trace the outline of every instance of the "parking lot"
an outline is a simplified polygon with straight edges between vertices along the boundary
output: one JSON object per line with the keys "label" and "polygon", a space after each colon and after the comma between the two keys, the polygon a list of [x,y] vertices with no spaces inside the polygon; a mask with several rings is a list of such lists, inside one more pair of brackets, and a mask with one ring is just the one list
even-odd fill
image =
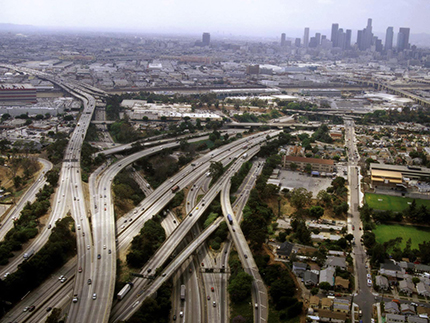
{"label": "parking lot", "polygon": [[309,191],[313,191],[313,198],[315,198],[319,191],[327,188],[331,186],[332,178],[318,177],[312,177],[309,175],[302,173],[302,175],[297,171],[281,170],[280,173],[279,180],[281,185],[281,189],[286,188],[291,189],[303,187]]}

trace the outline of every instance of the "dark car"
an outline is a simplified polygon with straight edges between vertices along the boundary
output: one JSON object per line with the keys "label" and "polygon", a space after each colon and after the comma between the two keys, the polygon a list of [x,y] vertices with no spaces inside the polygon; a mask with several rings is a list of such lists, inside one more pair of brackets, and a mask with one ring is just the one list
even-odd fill
{"label": "dark car", "polygon": [[97,257],[99,259],[101,259],[101,255],[99,253]]}
{"label": "dark car", "polygon": [[48,312],[50,312],[52,309],[52,307],[49,307],[45,310]]}
{"label": "dark car", "polygon": [[90,279],[88,279],[88,285],[91,285],[92,284],[92,280]]}
{"label": "dark car", "polygon": [[29,307],[28,310],[30,312],[31,312],[35,309],[35,305],[33,305]]}

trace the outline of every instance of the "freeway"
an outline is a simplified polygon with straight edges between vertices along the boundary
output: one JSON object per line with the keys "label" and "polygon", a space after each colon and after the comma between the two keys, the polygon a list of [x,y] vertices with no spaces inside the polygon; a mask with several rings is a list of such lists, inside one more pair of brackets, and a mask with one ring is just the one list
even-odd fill
{"label": "freeway", "polygon": [[[93,257],[92,267],[88,275],[85,268],[86,279],[90,279],[94,282],[89,285],[84,285],[79,295],[83,302],[78,302],[79,306],[74,306],[69,317],[73,322],[82,322],[93,321],[97,318],[103,317],[104,322],[109,315],[112,301],[116,270],[115,225],[111,192],[110,187],[115,176],[125,167],[134,161],[145,156],[153,154],[166,148],[170,148],[180,145],[175,142],[148,149],[126,157],[105,170],[99,180],[98,188],[90,192],[91,206],[98,205],[97,210],[93,210],[92,222],[94,239],[94,245],[89,247],[93,252]],[[127,221],[128,225],[122,224],[121,220],[117,221],[116,230],[124,237],[119,243],[119,247],[127,247],[133,237],[139,233],[141,226],[146,220],[161,211],[174,195],[168,190],[175,185],[185,186],[185,182],[197,176],[205,171],[209,165],[202,162],[198,167],[189,165],[183,170],[184,174],[177,174],[163,184],[140,204],[138,209],[134,210],[135,218],[131,221]],[[196,138],[188,141],[198,141],[202,138]],[[92,299],[95,292],[97,296],[97,300]],[[206,162],[211,160],[212,156],[208,156]],[[167,190],[169,198],[164,196]],[[243,138],[240,143],[247,140]]]}
{"label": "freeway", "polygon": [[[36,195],[39,191],[46,183],[45,175],[47,171],[51,170],[53,166],[51,162],[41,158],[38,158],[38,160],[42,165],[42,169],[39,174],[35,181],[27,190],[7,215],[5,219],[0,224],[0,241],[2,241],[7,233],[12,229],[13,225],[13,221],[19,217],[22,210],[27,203],[28,202],[32,203],[36,199]],[[3,276],[3,273],[6,269],[0,271],[0,275]]]}
{"label": "freeway", "polygon": [[[254,322],[267,322],[268,316],[268,305],[267,291],[261,277],[257,266],[253,258],[252,254],[245,237],[235,216],[232,216],[233,224],[228,226],[230,233],[235,245],[244,270],[254,278],[253,285],[253,302],[255,305],[256,315],[254,315]],[[234,215],[233,209],[230,200],[230,190],[231,182],[224,186],[221,192],[221,204],[224,216],[227,222],[227,214]]]}
{"label": "freeway", "polygon": [[349,232],[353,234],[356,243],[353,247],[353,252],[355,260],[356,284],[355,284],[358,295],[354,297],[354,301],[359,305],[363,313],[363,323],[370,323],[374,297],[370,289],[367,284],[367,265],[366,267],[367,257],[363,245],[359,242],[363,231],[361,229],[362,226],[360,218],[360,214],[358,210],[360,198],[360,189],[359,170],[358,163],[359,157],[355,142],[354,122],[350,120],[345,120],[345,137],[347,141],[349,166],[348,167],[348,176],[350,192],[350,210],[352,217],[348,219],[349,225]]}
{"label": "freeway", "polygon": [[[181,224],[158,250],[156,254],[152,257],[141,272],[147,275],[153,270],[163,265],[170,255],[176,248],[178,244],[190,230],[192,226],[196,223],[199,217],[210,202],[215,198],[222,186],[229,179],[229,175],[237,166],[242,164],[242,160],[240,159],[223,176],[209,191],[205,196],[204,200],[200,201],[190,214],[185,218]],[[133,281],[137,287],[132,290],[129,294],[121,303],[114,306],[111,318],[111,321],[126,319],[132,315],[138,308],[133,307],[134,302],[132,294],[135,298],[140,290],[144,288],[147,282],[147,281],[137,281]],[[250,142],[251,146],[257,144],[257,148],[252,149],[258,149],[258,142]],[[249,151],[250,155],[256,154],[256,150]],[[206,203],[206,207],[201,204]],[[193,174],[198,172],[192,172]]]}

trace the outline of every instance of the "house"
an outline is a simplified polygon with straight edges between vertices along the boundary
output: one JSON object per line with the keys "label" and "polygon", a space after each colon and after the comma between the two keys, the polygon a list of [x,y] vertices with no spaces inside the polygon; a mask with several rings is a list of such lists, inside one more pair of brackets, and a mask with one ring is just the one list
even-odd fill
{"label": "house", "polygon": [[320,271],[319,283],[321,284],[323,282],[328,282],[332,287],[334,284],[334,280],[335,268],[331,267],[329,267],[325,269]]}
{"label": "house", "polygon": [[417,310],[417,314],[421,317],[424,317],[429,318],[430,316],[430,308],[421,306],[418,306],[416,310]]}
{"label": "house", "polygon": [[386,260],[385,262],[381,264],[379,274],[387,276],[388,280],[391,285],[396,283],[397,282],[397,278],[398,276],[403,274],[401,267],[393,263],[392,261]]}
{"label": "house", "polygon": [[343,323],[346,321],[347,317],[346,313],[334,312],[327,310],[320,310],[318,314],[321,322],[326,322]]}
{"label": "house", "polygon": [[419,273],[428,272],[429,274],[430,270],[430,266],[428,265],[420,264],[416,264],[415,267],[415,271]]}
{"label": "house", "polygon": [[430,297],[430,286],[427,285],[423,282],[419,282],[416,286],[416,288],[418,295],[424,296],[426,297]]}
{"label": "house", "polygon": [[335,297],[333,304],[333,312],[349,313],[350,309],[350,301],[346,299],[336,298]]}
{"label": "house", "polygon": [[411,305],[408,303],[401,303],[400,308],[401,314],[406,315],[415,315],[415,308]]}
{"label": "house", "polygon": [[386,314],[386,323],[405,323],[405,317],[404,315],[392,314]]}
{"label": "house", "polygon": [[319,307],[320,302],[320,298],[318,296],[314,295],[312,297],[311,295],[309,302],[309,306],[314,309],[318,309]]}
{"label": "house", "polygon": [[295,245],[287,241],[283,242],[278,248],[276,252],[279,258],[283,258],[288,259],[291,253],[294,246]]}
{"label": "house", "polygon": [[309,271],[305,271],[303,275],[303,281],[306,287],[307,286],[316,286],[318,283],[319,282],[318,275],[313,272]]}
{"label": "house", "polygon": [[322,299],[321,300],[321,309],[327,310],[331,310],[331,306],[333,305],[333,300],[329,298],[324,298]]}
{"label": "house", "polygon": [[399,311],[399,307],[397,303],[395,302],[390,301],[390,302],[385,303],[385,312],[388,313],[393,314],[397,314],[401,311]]}
{"label": "house", "polygon": [[325,263],[325,266],[328,267],[338,268],[342,270],[346,270],[347,269],[345,257],[329,256],[328,256]]}
{"label": "house", "polygon": [[380,289],[384,290],[388,290],[390,289],[388,279],[385,277],[381,275],[379,275],[375,277],[375,280],[376,284],[379,288]]}
{"label": "house", "polygon": [[427,318],[417,316],[413,315],[409,316],[407,318],[408,323],[428,323],[428,322]]}
{"label": "house", "polygon": [[293,262],[293,267],[292,269],[296,276],[301,277],[303,277],[304,272],[307,270],[307,265],[306,263],[298,262]]}
{"label": "house", "polygon": [[339,276],[336,276],[335,279],[335,286],[340,289],[345,290],[349,289],[349,280],[347,279],[345,279]]}
{"label": "house", "polygon": [[413,283],[412,282],[412,281],[406,279],[399,282],[399,286],[398,287],[400,292],[410,295],[416,291]]}

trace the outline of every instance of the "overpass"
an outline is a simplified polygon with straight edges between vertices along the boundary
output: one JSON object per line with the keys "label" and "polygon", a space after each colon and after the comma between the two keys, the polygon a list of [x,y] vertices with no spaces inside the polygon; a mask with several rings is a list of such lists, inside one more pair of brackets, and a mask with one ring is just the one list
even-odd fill
{"label": "overpass", "polygon": [[394,87],[394,86],[383,83],[381,83],[376,81],[363,79],[358,79],[352,78],[354,79],[349,79],[350,81],[353,80],[352,81],[372,87],[378,90],[384,90],[390,93],[398,95],[402,97],[408,98],[421,105],[426,107],[430,107],[430,100],[421,97],[411,93],[399,88]]}

